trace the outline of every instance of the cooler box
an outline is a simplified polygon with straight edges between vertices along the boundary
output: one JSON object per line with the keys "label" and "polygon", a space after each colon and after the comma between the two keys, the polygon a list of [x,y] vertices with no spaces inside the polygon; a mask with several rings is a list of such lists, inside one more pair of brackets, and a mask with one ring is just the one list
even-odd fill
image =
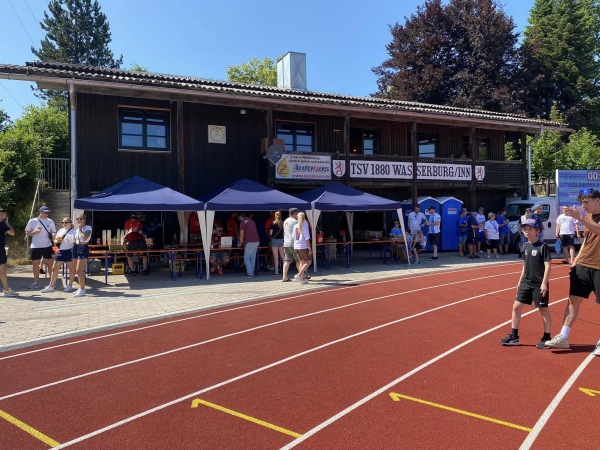
{"label": "cooler box", "polygon": [[112,274],[115,275],[123,275],[124,273],[124,263],[113,263],[112,266]]}
{"label": "cooler box", "polygon": [[463,203],[462,201],[453,197],[438,197],[437,200],[440,204],[440,209],[439,213],[441,217],[440,238],[440,250],[445,251],[458,250],[458,238],[456,234],[456,222],[460,214]]}
{"label": "cooler box", "polygon": [[97,273],[101,272],[102,268],[101,267],[101,261],[97,259],[93,259],[88,261],[88,265],[87,269],[88,273]]}

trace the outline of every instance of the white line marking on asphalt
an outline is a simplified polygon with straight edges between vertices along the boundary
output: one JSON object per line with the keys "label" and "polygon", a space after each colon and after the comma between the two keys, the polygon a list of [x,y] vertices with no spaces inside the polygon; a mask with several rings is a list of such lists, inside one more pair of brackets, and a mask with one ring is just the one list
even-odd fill
{"label": "white line marking on asphalt", "polygon": [[[26,351],[7,356],[0,357],[0,361],[69,346],[126,334],[177,323],[184,321],[207,317],[208,316],[250,308],[321,294],[323,290],[313,291],[273,300],[268,300],[258,303],[236,307],[169,321],[167,322],[140,327],[132,330],[127,330],[75,341],[63,344],[54,345],[38,349]],[[341,290],[352,289],[368,286],[393,282],[397,282],[399,279],[386,279],[358,285],[344,286],[332,289],[326,292],[336,292]],[[77,330],[77,336],[87,331],[92,332],[100,332],[120,326],[126,326],[132,323],[130,321],[108,324],[99,328],[94,328],[87,330]],[[12,344],[8,348],[4,347],[0,347],[0,352],[9,350],[20,346],[41,344],[47,341],[43,340],[28,341]],[[499,277],[513,274],[521,272],[519,271],[459,281],[450,284],[469,283],[476,280]],[[264,299],[264,296],[242,299],[233,304],[245,303]],[[150,316],[144,321],[153,320],[158,320],[166,315]],[[197,308],[190,310],[177,311],[177,314],[181,314],[197,312]],[[411,278],[426,278],[434,275],[436,273],[419,275]],[[204,308],[202,310],[212,309],[222,307],[224,305],[212,305]],[[469,271],[474,269],[459,269],[450,273]],[[53,341],[62,336],[61,334],[50,337]],[[73,334],[73,332],[64,333],[64,339]],[[436,286],[430,286],[431,289]],[[169,313],[170,316],[175,313]]]}
{"label": "white line marking on asphalt", "polygon": [[571,388],[577,379],[590,362],[596,357],[591,353],[579,366],[559,391],[537,422],[522,444],[519,450],[529,450],[533,444],[548,421],[564,397]]}
{"label": "white line marking on asphalt", "polygon": [[[134,364],[189,349],[235,336],[266,328],[296,320],[326,313],[376,301],[432,289],[432,285],[400,293],[394,293],[364,300],[340,306],[317,311],[253,327],[184,346],[106,367],[70,377],[0,397],[0,401],[15,397],[50,387],[112,370]],[[431,309],[425,312],[432,312],[467,301],[496,293],[515,289],[513,286],[496,291],[488,292],[452,303]],[[453,282],[436,286],[443,287],[458,284],[458,282]],[[381,326],[385,326],[406,320],[406,317]],[[420,313],[409,317],[416,317],[425,313]],[[375,327],[370,330],[374,330],[379,327]]]}
{"label": "white line marking on asphalt", "polygon": [[[466,302],[477,298],[486,297],[492,294],[516,288],[506,288],[501,290],[486,293],[427,310],[422,312],[380,325],[321,345],[290,356],[267,365],[192,393],[142,412],[62,444],[56,448],[61,449],[83,441],[163,409],[207,392],[269,369],[298,358],[331,346],[398,323]],[[385,390],[388,386],[392,386],[403,379],[413,374],[473,341],[478,338],[487,334],[509,323],[508,321],[481,334],[463,343],[422,365],[396,380],[382,389]],[[335,416],[338,418],[355,408],[350,408]],[[536,311],[534,310],[522,315],[524,316]],[[361,400],[356,407],[365,402]],[[371,394],[368,399],[372,398],[373,394]],[[376,392],[380,393],[381,389]]]}
{"label": "white line marking on asphalt", "polygon": [[[426,368],[445,357],[473,342],[478,339],[511,323],[509,320],[478,335],[454,347],[432,359],[401,376],[377,390],[318,425],[307,432],[303,433],[301,437],[296,439],[287,445],[281,448],[281,450],[288,450],[296,446],[315,434],[374,398],[382,394],[404,380]],[[538,310],[537,308],[522,315],[525,316],[532,314]],[[564,298],[550,304],[554,305],[567,299],[568,298]]]}

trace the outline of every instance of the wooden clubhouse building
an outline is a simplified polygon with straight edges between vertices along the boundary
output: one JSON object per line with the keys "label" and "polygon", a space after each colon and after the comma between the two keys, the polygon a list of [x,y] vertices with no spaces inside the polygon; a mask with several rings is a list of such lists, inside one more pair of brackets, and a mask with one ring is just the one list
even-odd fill
{"label": "wooden clubhouse building", "polygon": [[[71,153],[71,199],[88,196],[135,174],[177,190],[195,198],[243,178],[265,183],[290,194],[298,193],[331,181],[340,181],[353,187],[394,200],[415,199],[419,196],[451,196],[461,199],[470,210],[481,204],[491,208],[501,207],[506,197],[527,194],[527,169],[525,161],[505,161],[504,145],[507,140],[539,133],[543,129],[568,131],[566,125],[517,115],[367,97],[358,97],[308,91],[306,84],[306,55],[289,52],[278,64],[279,87],[248,85],[190,77],[91,67],[60,63],[32,62],[23,66],[0,64],[0,78],[33,82],[40,88],[68,91],[70,100]],[[524,144],[520,154],[527,155]]]}

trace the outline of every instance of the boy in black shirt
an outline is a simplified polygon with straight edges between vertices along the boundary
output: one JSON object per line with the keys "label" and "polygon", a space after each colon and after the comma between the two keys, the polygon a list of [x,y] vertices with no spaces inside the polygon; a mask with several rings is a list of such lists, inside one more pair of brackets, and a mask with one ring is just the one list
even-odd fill
{"label": "boy in black shirt", "polygon": [[538,222],[534,219],[526,219],[521,224],[522,231],[527,239],[523,247],[523,268],[519,281],[516,299],[513,306],[512,317],[512,330],[508,336],[500,340],[501,344],[507,346],[519,346],[518,330],[524,305],[531,305],[533,301],[542,315],[544,327],[544,335],[536,347],[540,349],[549,348],[544,344],[550,336],[551,324],[551,315],[548,308],[549,292],[549,282],[551,263],[550,251],[547,245],[543,242],[538,241],[538,235],[540,231]]}

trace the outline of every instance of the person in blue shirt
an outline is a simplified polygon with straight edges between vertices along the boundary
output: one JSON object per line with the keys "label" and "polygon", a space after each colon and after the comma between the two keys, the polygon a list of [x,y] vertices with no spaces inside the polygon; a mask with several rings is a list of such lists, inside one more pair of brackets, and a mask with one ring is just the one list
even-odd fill
{"label": "person in blue shirt", "polygon": [[467,223],[468,221],[467,212],[467,208],[462,208],[459,216],[456,221],[456,233],[458,240],[458,253],[461,257],[466,255],[469,253],[466,247],[466,245],[468,234],[468,227]]}
{"label": "person in blue shirt", "polygon": [[500,255],[508,254],[509,244],[510,243],[509,222],[508,218],[506,217],[507,211],[503,208],[496,217],[496,221],[498,225],[499,229],[499,244]]}

